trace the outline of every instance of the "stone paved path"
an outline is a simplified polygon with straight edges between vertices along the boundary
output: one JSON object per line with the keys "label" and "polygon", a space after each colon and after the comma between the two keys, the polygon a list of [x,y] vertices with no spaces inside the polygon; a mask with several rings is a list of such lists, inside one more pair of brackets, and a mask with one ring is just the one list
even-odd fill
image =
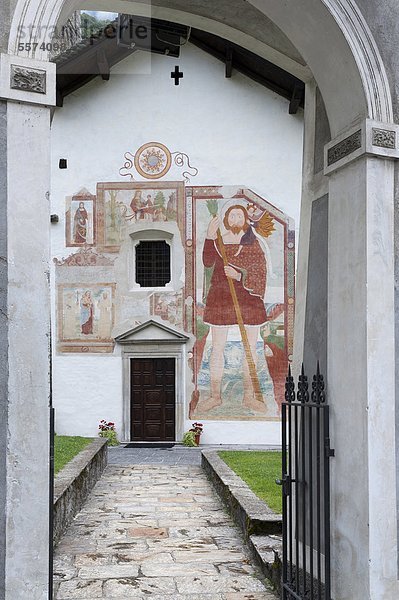
{"label": "stone paved path", "polygon": [[60,600],[95,599],[127,599],[148,598],[156,600],[275,600],[276,596],[264,583],[259,572],[252,564],[239,530],[235,527],[200,467],[181,464],[166,465],[162,464],[109,465],[104,475],[95,487],[87,502],[57,547],[55,558],[55,599]]}
{"label": "stone paved path", "polygon": [[122,446],[108,448],[108,464],[124,466],[125,465],[130,466],[136,464],[148,464],[179,465],[201,465],[201,448],[189,448],[177,445],[169,449],[153,448],[125,448]]}
{"label": "stone paved path", "polygon": [[201,453],[202,449],[245,450],[281,450],[281,446],[261,445],[226,445],[220,446],[209,445],[198,448],[189,448],[177,444],[173,447],[168,449],[154,448],[127,448],[122,446],[116,447],[110,447],[108,450],[109,456],[108,460],[109,464],[127,465],[140,464],[191,465],[201,465]]}

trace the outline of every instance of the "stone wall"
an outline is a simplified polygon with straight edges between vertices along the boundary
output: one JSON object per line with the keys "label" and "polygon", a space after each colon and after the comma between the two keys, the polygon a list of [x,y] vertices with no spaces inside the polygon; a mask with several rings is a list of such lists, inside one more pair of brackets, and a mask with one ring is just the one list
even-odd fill
{"label": "stone wall", "polygon": [[107,440],[103,438],[95,440],[74,458],[71,462],[67,464],[55,478],[54,491],[53,539],[55,544],[58,543],[62,535],[77,513],[79,512],[93,487],[101,476],[107,464]]}

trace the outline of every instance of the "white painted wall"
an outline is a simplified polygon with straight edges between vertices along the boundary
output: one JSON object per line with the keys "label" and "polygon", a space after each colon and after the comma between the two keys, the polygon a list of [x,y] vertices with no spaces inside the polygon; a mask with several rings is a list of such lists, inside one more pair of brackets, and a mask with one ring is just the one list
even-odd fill
{"label": "white painted wall", "polygon": [[[65,198],[85,187],[95,195],[97,182],[127,180],[119,175],[125,151],[135,152],[144,142],[159,141],[171,150],[185,152],[199,172],[190,185],[242,185],[250,188],[264,197],[294,219],[298,232],[301,188],[303,118],[301,110],[297,115],[288,115],[288,101],[238,73],[230,79],[225,78],[223,64],[189,44],[182,49],[181,58],[172,60],[162,56],[150,55],[151,74],[136,74],[148,70],[149,54],[137,53],[113,67],[109,83],[98,78],[64,99],[64,107],[56,110],[52,125],[52,177],[51,212],[60,215],[60,222],[52,226],[52,256],[59,258],[72,254],[74,248],[65,248]],[[54,357],[54,399],[57,433],[96,435],[98,422],[102,418],[115,421],[120,432],[122,427],[122,376],[121,359],[116,356],[63,355]],[[228,423],[206,422],[203,443],[276,443],[279,439],[281,425],[277,422],[232,422]],[[177,63],[185,75],[179,87],[175,86],[170,74]],[[181,170],[172,166],[165,180],[182,179]],[[68,169],[59,171],[58,162],[60,158],[68,159]],[[53,323],[55,323],[55,305],[53,288]]]}
{"label": "white painted wall", "polygon": [[94,436],[98,431],[98,424],[101,419],[115,422],[118,430],[121,431],[122,417],[122,363],[120,357],[97,355],[84,356],[78,353],[65,356],[55,357],[53,371],[53,394],[56,413],[56,422],[55,427],[57,435],[71,435]]}

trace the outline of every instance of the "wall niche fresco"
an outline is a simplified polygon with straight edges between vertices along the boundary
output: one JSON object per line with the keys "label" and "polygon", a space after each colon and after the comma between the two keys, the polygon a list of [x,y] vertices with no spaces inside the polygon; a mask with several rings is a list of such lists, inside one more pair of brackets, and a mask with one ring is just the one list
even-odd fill
{"label": "wall niche fresco", "polygon": [[111,334],[114,322],[114,306],[115,284],[109,284],[70,283],[58,285],[58,339],[61,352],[96,352],[103,353],[112,351],[113,345]]}
{"label": "wall niche fresco", "polygon": [[66,204],[66,215],[65,219],[66,235],[66,247],[81,247],[94,246],[96,241],[96,196],[89,193],[86,189],[82,189],[79,193],[72,197],[67,199]]}

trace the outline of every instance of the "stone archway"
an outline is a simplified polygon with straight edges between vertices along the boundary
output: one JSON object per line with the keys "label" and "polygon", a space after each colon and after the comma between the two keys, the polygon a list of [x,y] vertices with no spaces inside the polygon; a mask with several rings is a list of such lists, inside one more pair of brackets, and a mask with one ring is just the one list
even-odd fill
{"label": "stone archway", "polygon": [[[321,296],[326,305],[321,321],[325,331],[327,381],[333,412],[334,445],[339,449],[333,468],[333,534],[334,598],[379,597],[394,598],[397,593],[395,487],[394,476],[387,481],[386,472],[394,473],[395,461],[394,452],[386,453],[386,447],[394,449],[394,388],[393,203],[394,179],[392,158],[398,158],[398,128],[392,122],[392,103],[385,69],[374,40],[360,11],[353,0],[298,0],[287,5],[279,0],[253,0],[247,3],[266,15],[292,42],[304,60],[302,75],[308,82],[309,99],[306,109],[309,124],[305,144],[303,223],[298,290],[306,302],[316,295],[315,282],[307,278],[311,233],[317,238],[327,235],[326,280]],[[18,388],[19,361],[15,358],[27,335],[37,347],[37,359],[33,368],[32,407],[42,453],[46,450],[46,408],[42,400],[48,393],[48,345],[43,331],[49,332],[49,318],[41,317],[34,327],[20,328],[28,297],[18,291],[28,282],[38,291],[38,301],[32,304],[30,315],[43,314],[50,309],[43,262],[48,242],[47,212],[44,204],[49,180],[49,105],[54,104],[54,66],[47,63],[47,51],[39,49],[42,42],[50,42],[53,29],[67,14],[82,6],[79,0],[19,0],[12,20],[7,54],[2,56],[1,97],[11,100],[7,109],[8,134],[26,138],[26,178],[30,186],[31,209],[29,227],[10,217],[18,213],[19,200],[26,190],[19,176],[19,148],[11,143],[7,150],[9,237],[9,250],[14,260],[9,269],[9,301],[17,308],[9,323],[13,356],[9,356],[11,390],[9,404],[9,461],[6,478],[10,484],[8,506],[14,501],[15,513],[7,513],[5,527],[10,531],[3,551],[15,556],[20,540],[26,537],[26,514],[30,514],[31,488],[18,465],[29,465],[39,452],[31,443],[19,449],[22,427],[18,415],[20,399]],[[226,18],[224,24],[212,17],[210,3],[193,2],[190,10],[176,0],[173,10],[160,0],[154,8],[154,14],[170,14],[170,19],[201,26],[261,52],[258,38],[245,30],[245,11],[241,27],[227,24],[232,1],[222,2]],[[333,140],[327,144],[324,174],[314,172],[313,158],[316,139],[314,77],[323,98]],[[6,597],[34,598],[31,586],[21,589],[20,581],[37,581],[35,592],[41,599],[48,581],[45,567],[39,572],[18,560],[19,576],[10,569],[6,579]],[[47,539],[44,489],[37,523],[42,533],[24,546],[26,557],[30,553],[45,560]],[[299,357],[309,348],[317,354],[321,342],[306,327],[306,314],[298,316]],[[46,80],[46,90],[25,90],[12,84],[16,67],[32,73],[35,80]],[[132,12],[140,5],[122,0],[98,1],[96,8]],[[314,218],[312,201],[324,199],[324,231],[320,231]],[[36,469],[37,488],[46,482],[46,465]],[[18,47],[32,24],[30,51]],[[33,228],[34,251],[19,242],[28,236]],[[263,44],[261,51],[280,60],[278,53]],[[22,482],[22,491],[11,487],[14,480]],[[353,582],[353,570],[365,575]],[[36,162],[38,151],[43,158],[38,169]],[[358,447],[353,447],[352,439],[359,439]],[[354,472],[360,480],[353,482]],[[19,525],[11,528],[11,520]]]}
{"label": "stone archway", "polygon": [[[326,102],[327,111],[333,136],[345,129],[357,118],[366,117],[385,122],[392,121],[392,102],[386,72],[376,44],[364,18],[353,0],[320,0],[316,3],[311,0],[303,0],[291,3],[288,14],[286,6],[276,0],[251,0],[251,4],[270,19],[293,43],[304,59],[310,71],[302,70],[302,77],[313,75]],[[51,3],[44,0],[19,0],[12,21],[8,46],[8,53],[46,61],[49,53],[41,44],[51,42],[54,28],[82,4],[80,0],[55,0]],[[250,50],[260,49],[255,36],[246,34],[244,26],[241,30],[228,25],[228,16],[223,24],[214,18],[211,6],[204,5],[202,10],[188,10],[185,2],[173,2],[173,9],[161,0],[150,6],[151,14],[163,16],[166,12],[171,20],[182,21],[189,25],[199,25],[204,29],[239,42]],[[97,10],[101,9],[132,13],[149,12],[146,3],[121,0],[100,0],[94,3]],[[26,40],[28,32],[32,47],[30,51],[18,49],[20,43]],[[231,3],[223,2],[227,9],[231,10]],[[341,70],[345,64],[345,77]],[[336,87],[337,80],[341,85]]]}

